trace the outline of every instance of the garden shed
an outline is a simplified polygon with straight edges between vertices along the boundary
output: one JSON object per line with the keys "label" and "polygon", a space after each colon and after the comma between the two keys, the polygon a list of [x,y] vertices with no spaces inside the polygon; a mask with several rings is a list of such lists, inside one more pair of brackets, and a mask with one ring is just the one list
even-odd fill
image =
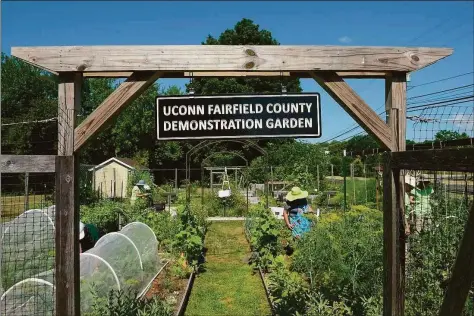
{"label": "garden shed", "polygon": [[127,185],[130,172],[137,170],[144,170],[146,168],[130,158],[121,158],[113,157],[88,170],[92,173],[93,187],[103,198],[127,198]]}

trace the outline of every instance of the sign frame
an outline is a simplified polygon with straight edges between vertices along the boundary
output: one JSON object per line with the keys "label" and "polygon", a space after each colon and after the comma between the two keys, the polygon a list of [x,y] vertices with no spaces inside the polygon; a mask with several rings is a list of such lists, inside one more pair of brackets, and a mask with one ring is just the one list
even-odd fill
{"label": "sign frame", "polygon": [[[156,121],[155,119],[156,136],[158,141],[172,141],[195,140],[221,140],[244,139],[258,139],[281,138],[322,138],[321,100],[321,96],[319,92],[307,92],[303,93],[292,93],[278,94],[274,93],[264,94],[232,94],[202,95],[192,95],[188,94],[184,95],[172,95],[166,96],[162,95],[155,98],[155,107]],[[316,105],[318,129],[316,134],[291,134],[255,135],[247,135],[225,136],[208,136],[186,137],[174,137],[160,138],[159,133],[160,133],[159,126],[160,121],[159,112],[159,100],[168,100],[173,99],[177,100],[182,99],[204,99],[221,98],[225,99],[238,98],[266,97],[270,98],[275,97],[317,97],[317,101]]]}

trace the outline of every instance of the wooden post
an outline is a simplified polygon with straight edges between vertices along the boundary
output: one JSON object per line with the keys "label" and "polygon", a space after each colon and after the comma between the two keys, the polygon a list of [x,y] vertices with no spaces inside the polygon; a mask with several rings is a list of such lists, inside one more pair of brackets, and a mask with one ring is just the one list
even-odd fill
{"label": "wooden post", "polygon": [[59,76],[58,97],[58,156],[56,162],[56,234],[56,304],[56,315],[80,316],[79,249],[79,206],[77,202],[78,182],[78,160],[74,152],[74,139],[75,117],[80,106],[82,74],[64,73]]}
{"label": "wooden post", "polygon": [[25,178],[24,182],[25,186],[25,200],[24,211],[29,210],[29,174],[27,171],[25,174]]}
{"label": "wooden post", "polygon": [[471,207],[469,216],[466,224],[464,233],[457,256],[451,278],[449,281],[447,290],[445,294],[439,315],[442,316],[461,316],[472,282],[474,282],[474,218],[474,202]]}
{"label": "wooden post", "polygon": [[[384,194],[384,269],[385,273],[384,284],[384,315],[404,315],[405,244],[404,205],[403,179],[398,168],[392,172],[391,159],[390,155],[389,161],[384,164],[383,190]],[[406,151],[406,73],[393,73],[386,77],[385,89],[387,120],[392,136],[391,151]]]}
{"label": "wooden post", "polygon": [[271,165],[270,167],[271,180],[272,186],[272,195],[274,191],[274,179],[273,172],[273,168]]}
{"label": "wooden post", "polygon": [[179,169],[175,168],[175,190],[177,194],[178,191],[178,170]]}
{"label": "wooden post", "polygon": [[383,316],[401,316],[403,312],[400,308],[399,300],[401,299],[400,276],[401,268],[400,270],[399,241],[399,222],[397,208],[398,204],[397,199],[397,194],[399,173],[398,169],[392,170],[391,161],[391,155],[388,153],[383,168],[383,193],[384,197],[383,202],[383,225],[384,229],[383,260],[384,277],[383,296]]}

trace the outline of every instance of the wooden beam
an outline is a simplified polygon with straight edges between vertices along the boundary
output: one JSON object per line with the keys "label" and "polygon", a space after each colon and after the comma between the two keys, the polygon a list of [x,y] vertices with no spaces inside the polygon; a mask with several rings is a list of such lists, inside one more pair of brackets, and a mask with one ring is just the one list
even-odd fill
{"label": "wooden beam", "polygon": [[78,183],[78,161],[74,153],[74,132],[76,117],[81,105],[81,95],[82,73],[64,73],[59,75],[58,96],[58,156],[56,160],[56,204],[55,223],[56,231],[55,248],[56,259],[55,266],[56,276],[55,280],[56,286],[56,314],[61,315],[69,315],[73,316],[80,315],[80,289],[79,266],[79,204],[77,199],[79,190]]}
{"label": "wooden beam", "polygon": [[383,241],[383,267],[384,271],[383,294],[383,316],[398,316],[403,315],[403,311],[400,307],[401,293],[400,289],[401,285],[401,276],[399,248],[400,232],[399,211],[400,201],[398,193],[400,188],[399,182],[400,172],[396,169],[392,169],[390,152],[388,153],[384,162],[383,173]]}
{"label": "wooden beam", "polygon": [[100,130],[103,126],[109,122],[120,113],[122,109],[135,100],[138,96],[158,79],[161,73],[159,72],[136,72],[124,82],[108,97],[104,100],[102,104],[91,113],[75,130],[75,136],[74,151],[78,151],[88,140],[91,137]]}
{"label": "wooden beam", "polygon": [[448,48],[398,47],[361,47],[339,46],[300,46],[266,45],[249,46],[233,45],[187,45],[159,46],[152,45],[148,46],[60,46],[38,47],[12,47],[11,54],[34,65],[60,72],[93,72],[102,71],[106,72],[123,71],[186,71],[190,72],[207,71],[319,71],[395,71],[408,72],[420,69],[436,62],[452,54],[453,50]]}
{"label": "wooden beam", "polygon": [[442,149],[409,151],[405,152],[395,152],[392,156],[392,163],[394,168],[410,170],[420,170],[443,171],[474,172],[474,148],[446,148]]}
{"label": "wooden beam", "polygon": [[472,203],[467,223],[466,224],[464,233],[453,269],[452,275],[449,281],[448,285],[440,311],[439,316],[460,316],[465,306],[468,294],[474,279],[474,203]]}
{"label": "wooden beam", "polygon": [[[229,77],[281,77],[304,78],[313,78],[306,72],[279,72],[275,71],[271,72],[249,71],[219,72],[212,72],[167,72],[159,77],[164,79],[169,78],[188,78],[195,77],[193,78],[212,77],[222,78]],[[337,73],[340,77],[351,79],[385,79],[387,72],[354,72],[342,71]],[[131,76],[133,72],[84,72],[83,76],[87,78],[127,78]]]}
{"label": "wooden beam", "polygon": [[79,262],[79,213],[78,194],[79,190],[78,183],[77,170],[78,164],[74,155],[68,156],[57,156],[56,161],[56,207],[55,218],[56,236],[55,240],[56,248],[56,273],[55,277],[56,289],[56,311],[57,315],[65,315],[80,316],[80,285]]}
{"label": "wooden beam", "polygon": [[364,128],[365,131],[370,134],[385,148],[390,150],[393,148],[392,137],[392,133],[388,125],[382,120],[380,118],[375,111],[366,104],[362,99],[344,80],[334,72],[321,74],[316,75],[314,72],[310,72],[315,81],[340,105],[344,108],[349,115]]}
{"label": "wooden beam", "polygon": [[[395,240],[395,244],[388,247],[395,247],[397,258],[391,258],[396,261],[389,264],[399,271],[394,275],[398,278],[389,281],[395,284],[396,293],[391,293],[397,298],[396,304],[393,308],[396,315],[403,315],[405,307],[405,263],[406,259],[405,248],[406,241],[405,228],[404,180],[404,176],[400,172],[400,168],[393,170],[393,180],[394,190],[392,194],[395,196],[396,207],[392,208],[393,216],[396,220],[391,222],[395,227],[387,227],[383,228],[393,231],[397,231],[398,239]],[[385,88],[386,104],[387,122],[391,131],[392,137],[392,151],[406,151],[406,73],[392,73],[385,79]]]}
{"label": "wooden beam", "polygon": [[388,116],[388,124],[392,132],[393,151],[406,151],[406,73],[395,73],[388,76],[386,80],[386,109]]}
{"label": "wooden beam", "polygon": [[55,155],[0,155],[1,173],[55,173]]}

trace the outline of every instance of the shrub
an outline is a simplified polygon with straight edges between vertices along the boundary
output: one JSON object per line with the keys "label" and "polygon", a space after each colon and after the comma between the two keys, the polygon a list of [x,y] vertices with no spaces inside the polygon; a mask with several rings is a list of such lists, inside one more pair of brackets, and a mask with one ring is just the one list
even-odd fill
{"label": "shrub", "polygon": [[325,299],[321,293],[315,292],[317,293],[312,293],[309,297],[308,306],[305,315],[310,316],[352,316],[353,314],[351,308],[346,305],[343,301],[334,301],[330,302],[329,300]]}
{"label": "shrub", "polygon": [[231,184],[231,190],[232,192],[230,196],[226,198],[219,198],[216,191],[214,194],[212,191],[206,196],[205,203],[204,207],[208,210],[210,216],[220,216],[224,215],[224,208],[225,210],[225,216],[244,216],[247,211],[247,203],[245,197],[241,195],[237,187],[233,184]]}
{"label": "shrub", "polygon": [[171,252],[172,250],[172,243],[175,237],[178,233],[180,229],[180,225],[179,220],[171,216],[168,212],[164,212],[158,213],[153,211],[149,211],[144,215],[139,216],[137,220],[142,222],[148,225],[154,232],[159,242],[161,247]]}
{"label": "shrub", "polygon": [[119,230],[118,229],[118,215],[120,210],[124,210],[124,204],[108,200],[102,200],[91,205],[82,205],[80,208],[80,217],[82,222],[90,224],[94,224],[99,230],[103,234]]}
{"label": "shrub", "polygon": [[166,303],[156,296],[148,300],[143,300],[137,299],[137,293],[121,291],[111,290],[107,298],[101,298],[95,297],[91,312],[85,313],[85,316],[172,316],[173,314],[172,310]]}
{"label": "shrub", "polygon": [[276,219],[270,210],[260,207],[254,207],[251,211],[246,221],[246,232],[252,247],[256,252],[250,261],[265,271],[267,271],[270,266],[273,262],[275,256],[282,252],[284,245],[282,242],[282,233],[284,229],[283,223]]}
{"label": "shrub", "polygon": [[306,281],[297,273],[289,270],[284,260],[283,256],[279,255],[273,260],[271,272],[268,276],[268,286],[272,302],[278,315],[293,315],[296,313],[301,313],[305,310],[308,286]]}
{"label": "shrub", "polygon": [[313,229],[298,242],[293,261],[292,268],[308,277],[315,289],[331,302],[337,302],[343,299],[348,301],[353,312],[357,314],[362,313],[363,309],[361,298],[378,296],[381,291],[383,271],[382,262],[383,234],[382,215],[380,211],[360,208],[356,211],[350,211],[344,214],[335,214],[329,217],[323,217]]}

